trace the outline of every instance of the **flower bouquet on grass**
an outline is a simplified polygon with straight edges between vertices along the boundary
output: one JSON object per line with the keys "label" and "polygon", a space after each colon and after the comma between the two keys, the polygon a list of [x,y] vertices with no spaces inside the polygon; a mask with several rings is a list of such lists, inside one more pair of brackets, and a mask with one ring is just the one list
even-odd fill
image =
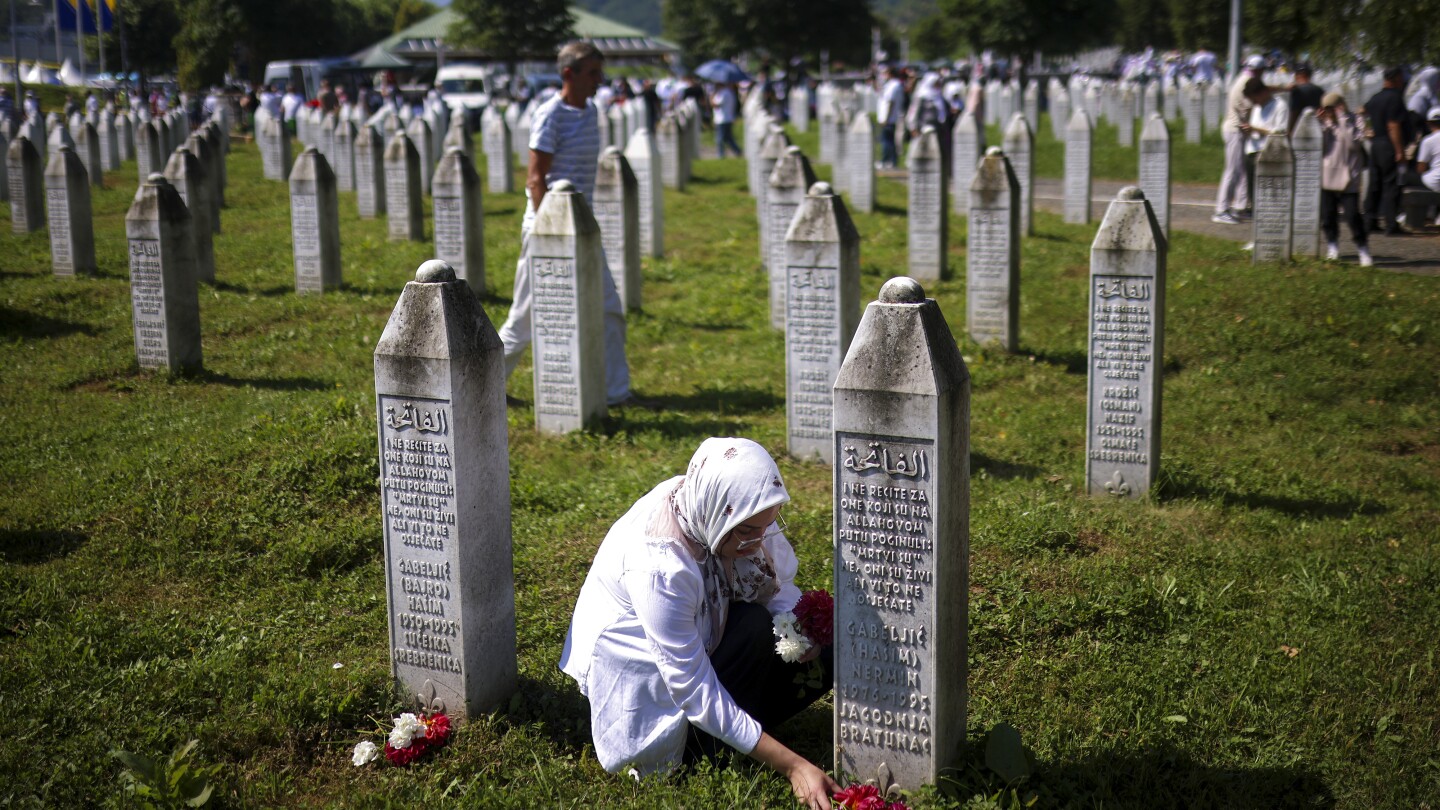
{"label": "flower bouquet on grass", "polygon": [[[405,766],[447,743],[451,732],[449,719],[442,711],[430,714],[403,713],[394,719],[394,725],[388,733],[383,750],[384,758],[395,766]],[[352,753],[352,763],[358,767],[378,759],[382,749],[373,742],[367,740],[357,744]]]}
{"label": "flower bouquet on grass", "polygon": [[[833,638],[833,597],[823,589],[804,592],[792,611],[780,614],[774,618],[774,633],[777,639],[775,647],[777,654],[787,663],[799,662],[815,648],[831,645]],[[812,660],[809,669],[796,676],[795,683],[801,687],[802,696],[806,687],[823,688],[823,669],[818,660]]]}
{"label": "flower bouquet on grass", "polygon": [[833,794],[832,798],[842,810],[909,810],[908,806],[901,800],[887,801],[874,784],[855,784],[837,793]]}

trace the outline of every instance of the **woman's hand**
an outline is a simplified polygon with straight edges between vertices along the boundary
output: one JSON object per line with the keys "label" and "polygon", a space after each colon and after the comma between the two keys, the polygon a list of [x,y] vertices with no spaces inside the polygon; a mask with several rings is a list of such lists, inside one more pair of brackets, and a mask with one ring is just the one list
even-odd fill
{"label": "woman's hand", "polygon": [[795,795],[800,804],[810,810],[829,810],[832,806],[831,796],[840,790],[839,785],[826,773],[802,758],[788,775]]}

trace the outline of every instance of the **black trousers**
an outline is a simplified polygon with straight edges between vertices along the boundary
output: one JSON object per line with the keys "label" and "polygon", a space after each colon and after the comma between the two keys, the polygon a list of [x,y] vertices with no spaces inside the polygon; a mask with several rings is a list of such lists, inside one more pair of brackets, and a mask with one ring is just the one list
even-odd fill
{"label": "black trousers", "polygon": [[1399,179],[1400,164],[1396,161],[1392,145],[1388,138],[1371,140],[1370,156],[1370,182],[1365,203],[1365,215],[1372,221],[1383,218],[1386,227],[1391,231],[1398,230],[1397,218],[1401,191]]}
{"label": "black trousers", "polygon": [[1357,246],[1363,248],[1367,246],[1368,232],[1364,216],[1359,211],[1358,192],[1341,192],[1321,189],[1321,228],[1327,243],[1338,243],[1339,225],[1339,208],[1343,206],[1348,226]]}
{"label": "black trousers", "polygon": [[[798,677],[811,671],[812,663],[785,663],[776,652],[772,618],[764,606],[746,602],[731,602],[724,635],[710,658],[721,684],[740,707],[757,720],[767,732],[793,717],[831,689],[833,682],[833,653],[831,647],[824,647],[816,660],[822,668],[821,686],[813,687],[796,682]],[[685,764],[692,764],[702,758],[713,758],[728,747],[713,736],[691,725],[684,758]]]}

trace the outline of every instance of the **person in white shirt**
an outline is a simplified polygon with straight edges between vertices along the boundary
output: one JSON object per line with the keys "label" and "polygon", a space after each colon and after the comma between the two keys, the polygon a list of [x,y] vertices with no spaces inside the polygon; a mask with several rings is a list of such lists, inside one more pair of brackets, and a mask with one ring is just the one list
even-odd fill
{"label": "person in white shirt", "polygon": [[1202,48],[1191,56],[1189,63],[1191,71],[1192,81],[1199,83],[1210,83],[1215,81],[1217,77],[1216,65],[1217,61],[1216,55],[1207,49]]}
{"label": "person in white shirt", "polygon": [[[774,461],[762,446],[746,438],[705,439],[690,461],[686,474],[663,481],[640,500],[608,531],[582,587],[559,665],[589,700],[595,753],[606,771],[647,774],[715,755],[721,742],[764,763],[789,778],[796,797],[809,809],[829,810],[837,784],[822,770],[795,753],[767,733],[829,690],[831,651],[815,645],[798,663],[785,663],[775,651],[772,618],[792,609],[801,596],[793,581],[799,563],[784,533],[779,509],[790,499]],[[812,660],[822,661],[822,686],[796,692],[793,685]]]}
{"label": "person in white shirt", "polygon": [[1249,115],[1246,148],[1247,155],[1253,155],[1261,150],[1267,137],[1273,133],[1288,133],[1289,123],[1289,106],[1283,95],[1275,92],[1275,88],[1266,85],[1259,77],[1250,79],[1247,83],[1245,91],[1246,96],[1253,104]]}
{"label": "person in white shirt", "polygon": [[1246,170],[1245,145],[1249,127],[1249,117],[1253,103],[1245,94],[1246,83],[1256,76],[1263,66],[1263,58],[1253,55],[1245,62],[1245,68],[1230,86],[1222,128],[1222,135],[1225,146],[1223,172],[1217,192],[1217,200],[1212,221],[1221,224],[1239,224],[1241,219],[1237,216],[1249,208],[1250,200]]}
{"label": "person in white shirt", "polygon": [[281,99],[281,106],[282,120],[289,131],[294,135],[295,129],[295,120],[298,110],[303,103],[302,97],[291,86],[284,94]]}
{"label": "person in white shirt", "polygon": [[882,150],[881,165],[887,168],[895,168],[898,164],[897,143],[896,138],[898,126],[906,111],[904,84],[900,77],[900,71],[896,66],[892,65],[886,67],[887,79],[882,89],[877,112],[877,117],[882,126],[881,143]]}
{"label": "person in white shirt", "polygon": [[273,84],[266,86],[265,91],[260,94],[259,99],[260,106],[265,109],[268,115],[277,120],[282,120],[282,103],[281,96],[276,92]]}
{"label": "person in white shirt", "polygon": [[1430,132],[1421,142],[1416,156],[1419,184],[1433,192],[1440,192],[1440,106],[1433,106],[1427,112],[1426,119]]}
{"label": "person in white shirt", "polygon": [[738,99],[733,82],[721,85],[712,98],[713,120],[715,127],[717,156],[724,159],[726,146],[733,150],[738,158],[743,155],[743,151],[735,141],[733,133],[734,122],[738,116]]}

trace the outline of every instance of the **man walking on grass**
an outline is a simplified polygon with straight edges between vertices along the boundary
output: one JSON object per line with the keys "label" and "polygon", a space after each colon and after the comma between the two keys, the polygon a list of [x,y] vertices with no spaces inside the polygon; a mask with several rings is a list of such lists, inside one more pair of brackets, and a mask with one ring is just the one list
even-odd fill
{"label": "man walking on grass", "polygon": [[1217,195],[1215,210],[1212,221],[1221,224],[1240,224],[1240,215],[1250,206],[1247,182],[1245,146],[1249,131],[1249,119],[1253,103],[1245,94],[1246,82],[1258,75],[1264,64],[1263,58],[1257,55],[1247,59],[1244,68],[1231,84],[1222,129],[1222,134],[1225,146],[1223,171]]}

